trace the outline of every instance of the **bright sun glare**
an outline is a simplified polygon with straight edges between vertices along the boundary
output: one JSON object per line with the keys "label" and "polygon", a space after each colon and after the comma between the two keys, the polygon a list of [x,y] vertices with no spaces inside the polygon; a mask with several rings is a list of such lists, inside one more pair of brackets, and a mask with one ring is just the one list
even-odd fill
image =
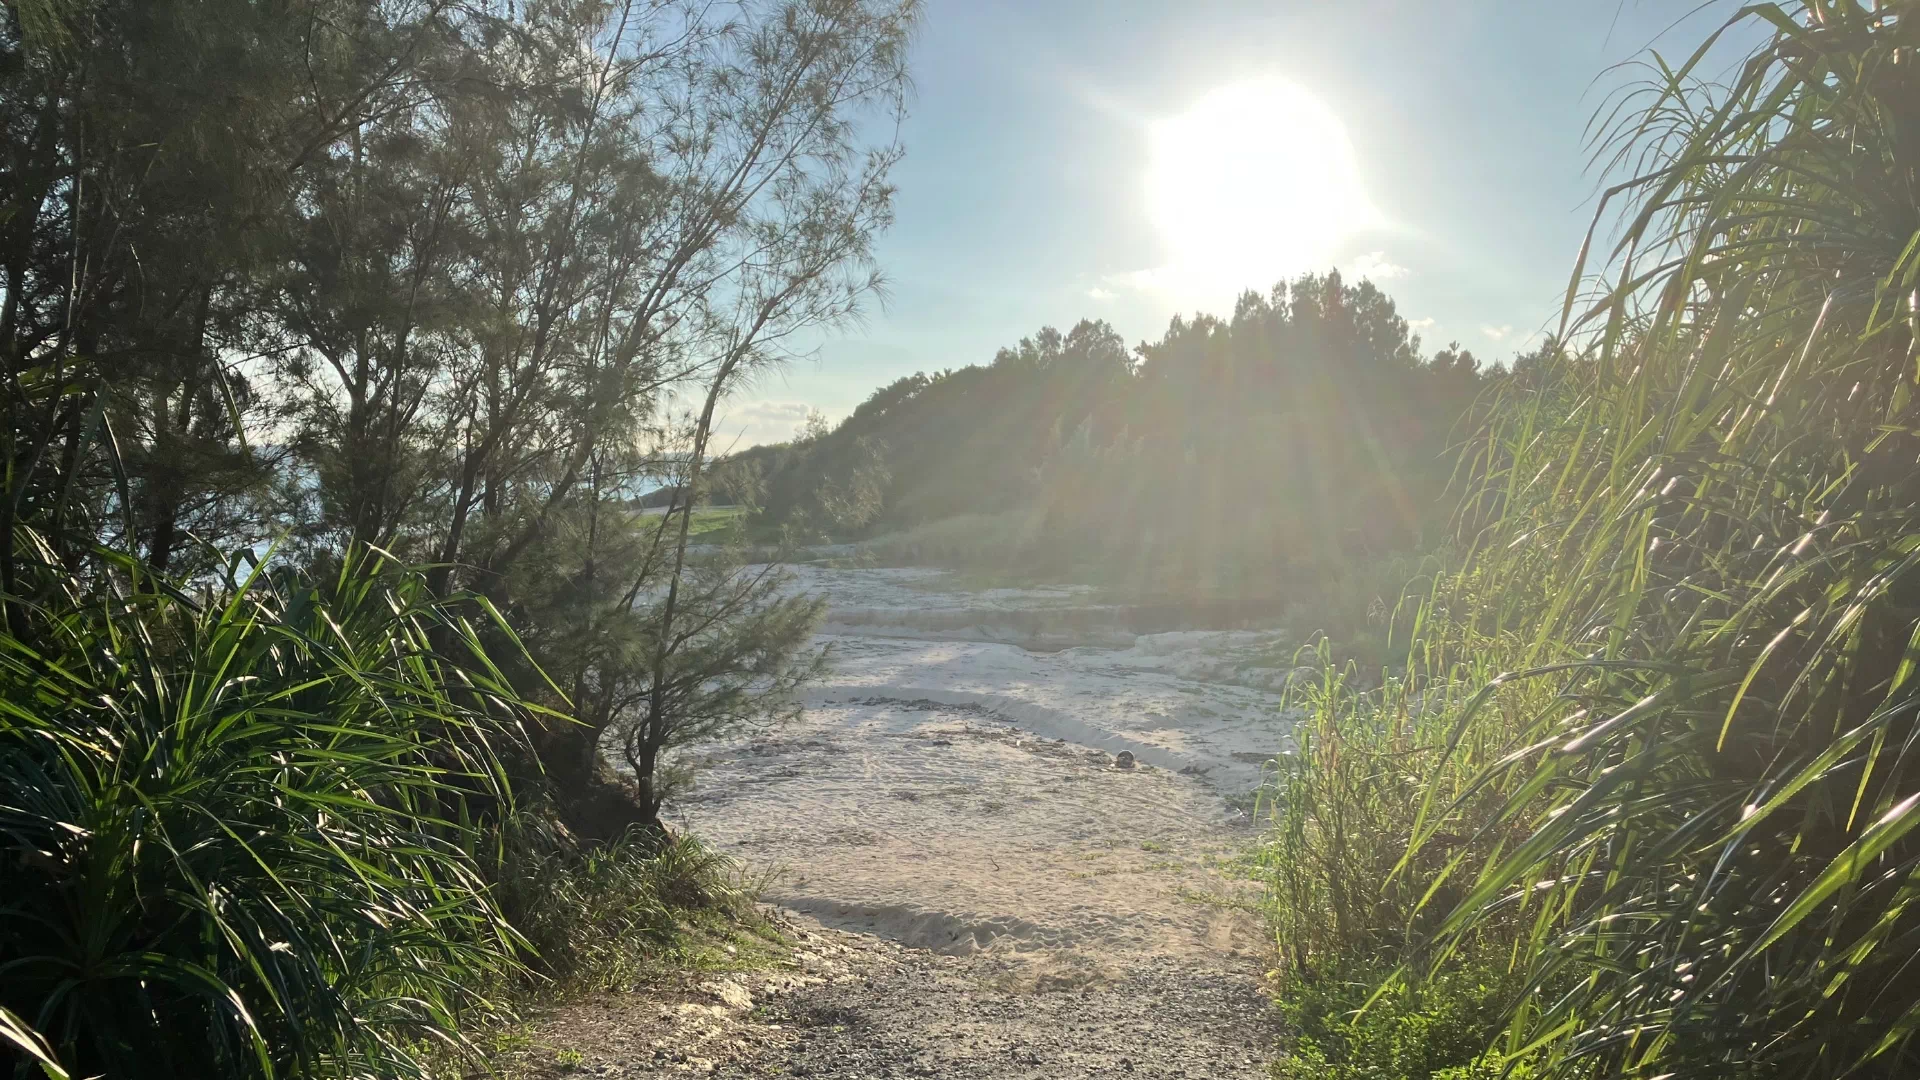
{"label": "bright sun glare", "polygon": [[1204,96],[1185,112],[1152,125],[1148,192],[1150,217],[1171,249],[1173,271],[1192,285],[1225,284],[1232,288],[1260,287],[1283,275],[1324,267],[1340,254],[1339,245],[1351,234],[1376,223],[1377,215],[1365,195],[1351,143],[1339,118],[1307,91],[1283,80],[1266,79],[1227,86]]}

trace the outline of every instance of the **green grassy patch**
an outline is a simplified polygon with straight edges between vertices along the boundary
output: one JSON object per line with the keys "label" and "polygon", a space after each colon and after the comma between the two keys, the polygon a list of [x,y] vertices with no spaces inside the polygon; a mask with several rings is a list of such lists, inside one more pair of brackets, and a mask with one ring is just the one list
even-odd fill
{"label": "green grassy patch", "polygon": [[740,530],[745,521],[745,509],[740,507],[707,507],[694,511],[689,527],[689,537],[697,542],[706,543],[721,542]]}
{"label": "green grassy patch", "polygon": [[[1503,1029],[1511,984],[1502,967],[1486,961],[1461,961],[1414,985],[1377,965],[1346,963],[1294,972],[1278,995],[1276,1005],[1286,1032],[1286,1052],[1272,1066],[1274,1080],[1491,1080],[1502,1075],[1506,1062],[1488,1049]],[[1510,1080],[1523,1080],[1533,1074],[1522,1062],[1503,1074]]]}

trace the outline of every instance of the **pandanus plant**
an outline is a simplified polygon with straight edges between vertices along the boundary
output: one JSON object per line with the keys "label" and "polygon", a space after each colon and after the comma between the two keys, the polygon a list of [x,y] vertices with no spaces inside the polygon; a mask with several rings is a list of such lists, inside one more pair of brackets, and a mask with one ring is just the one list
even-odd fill
{"label": "pandanus plant", "polygon": [[[1507,581],[1507,595],[1482,609],[1477,633],[1511,643],[1512,669],[1455,717],[1455,747],[1519,684],[1550,684],[1553,703],[1512,726],[1510,752],[1482,769],[1468,791],[1430,798],[1402,869],[1429,864],[1465,800],[1501,794],[1482,835],[1513,836],[1445,864],[1439,960],[1495,922],[1518,927],[1523,994],[1505,1048],[1553,1076],[1915,1076],[1920,1067],[1920,732],[1920,76],[1920,2],[1809,0],[1746,6],[1681,65],[1656,64],[1654,83],[1613,118],[1600,145],[1617,177],[1600,217],[1620,227],[1590,239],[1570,291],[1555,393],[1517,385],[1482,443],[1476,506],[1488,515],[1473,561],[1483,580]],[[1734,38],[1760,30],[1766,42],[1718,84],[1700,75]]]}
{"label": "pandanus plant", "polygon": [[421,576],[361,551],[315,585],[279,580],[257,568],[204,591],[201,603],[125,560],[87,584],[43,572],[25,632],[0,634],[0,1023],[0,1039],[51,1076],[424,1076],[422,1045],[457,1034],[516,963],[517,940],[488,891],[480,816],[507,814],[511,798],[496,749],[516,737],[522,706],[489,661],[467,613],[481,608],[432,598]]}

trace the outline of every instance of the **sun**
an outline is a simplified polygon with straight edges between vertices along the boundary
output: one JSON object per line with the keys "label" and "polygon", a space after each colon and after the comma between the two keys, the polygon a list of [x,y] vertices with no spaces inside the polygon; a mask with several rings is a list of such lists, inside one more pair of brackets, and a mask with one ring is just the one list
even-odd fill
{"label": "sun", "polygon": [[1278,78],[1234,84],[1206,94],[1181,114],[1152,124],[1147,187],[1150,219],[1170,249],[1173,272],[1194,285],[1223,283],[1233,289],[1264,288],[1282,276],[1327,267],[1350,235],[1377,223],[1378,216],[1366,196],[1352,145],[1339,118],[1308,91]]}

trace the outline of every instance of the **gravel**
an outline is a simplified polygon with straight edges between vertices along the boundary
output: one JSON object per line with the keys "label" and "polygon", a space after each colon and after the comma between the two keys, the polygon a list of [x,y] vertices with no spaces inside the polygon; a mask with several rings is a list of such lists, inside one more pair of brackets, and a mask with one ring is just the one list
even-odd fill
{"label": "gravel", "polygon": [[994,1080],[1089,1077],[1192,1078],[1261,1078],[1274,1051],[1275,1024],[1254,974],[1206,965],[1135,959],[1110,968],[1081,958],[1065,964],[1042,957],[953,957],[901,946],[867,935],[795,926],[795,961],[778,971],[689,978],[682,986],[628,995],[610,995],[557,1010],[540,1024],[538,1042],[520,1055],[515,1074],[538,1077],[808,1077],[829,1080],[936,1077]]}

